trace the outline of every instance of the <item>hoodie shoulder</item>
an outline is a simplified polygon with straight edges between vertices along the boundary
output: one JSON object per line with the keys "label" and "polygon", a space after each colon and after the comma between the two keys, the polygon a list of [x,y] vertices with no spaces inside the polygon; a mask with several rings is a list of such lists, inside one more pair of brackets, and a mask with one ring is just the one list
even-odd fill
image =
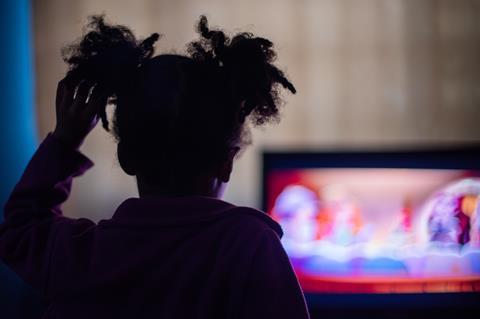
{"label": "hoodie shoulder", "polygon": [[278,236],[280,239],[283,235],[283,232],[281,226],[269,216],[264,212],[253,208],[240,206],[236,206],[231,208],[229,213],[230,216],[238,218],[243,223],[250,227],[254,228],[267,229],[273,230]]}

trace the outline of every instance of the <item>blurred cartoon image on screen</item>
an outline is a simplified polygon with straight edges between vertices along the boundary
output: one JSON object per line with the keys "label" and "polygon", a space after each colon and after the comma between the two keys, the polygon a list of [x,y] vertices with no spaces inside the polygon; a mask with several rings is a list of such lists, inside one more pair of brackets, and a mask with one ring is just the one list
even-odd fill
{"label": "blurred cartoon image on screen", "polygon": [[282,225],[284,233],[282,241],[301,283],[306,291],[371,292],[408,292],[479,291],[480,283],[480,172],[455,170],[401,169],[300,169],[276,171],[268,175],[267,212]]}

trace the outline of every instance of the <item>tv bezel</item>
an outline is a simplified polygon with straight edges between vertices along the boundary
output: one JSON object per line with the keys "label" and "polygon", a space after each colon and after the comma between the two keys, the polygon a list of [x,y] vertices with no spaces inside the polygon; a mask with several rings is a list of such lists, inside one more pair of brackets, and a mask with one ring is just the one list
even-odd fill
{"label": "tv bezel", "polygon": [[[373,149],[367,150],[329,150],[307,151],[291,150],[279,151],[263,150],[262,155],[261,207],[266,213],[268,200],[267,183],[268,175],[274,170],[308,169],[321,168],[358,168],[411,169],[439,169],[480,170],[480,143],[462,145],[423,147],[380,150]],[[465,292],[451,293],[446,292],[432,293],[331,293],[333,294],[305,292],[306,297],[310,310],[314,312],[320,309],[333,311],[334,317],[344,315],[348,317],[352,314],[361,315],[379,314],[383,316],[389,311],[396,309],[400,311],[404,308],[415,310],[419,318],[433,314],[437,317],[450,316],[451,312],[457,314],[468,314],[472,311],[480,311],[480,293],[472,292]],[[411,317],[416,317],[411,312]]]}

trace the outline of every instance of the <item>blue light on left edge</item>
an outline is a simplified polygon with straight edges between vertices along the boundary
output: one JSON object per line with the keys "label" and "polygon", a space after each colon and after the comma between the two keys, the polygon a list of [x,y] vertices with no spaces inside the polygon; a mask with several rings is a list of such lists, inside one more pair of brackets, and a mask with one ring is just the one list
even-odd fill
{"label": "blue light on left edge", "polygon": [[[0,59],[2,67],[0,74],[0,144],[2,148],[0,163],[0,205],[3,206],[12,188],[20,176],[26,164],[36,148],[37,142],[35,119],[34,102],[33,57],[32,51],[31,20],[31,3],[27,0],[1,0],[0,5],[0,39],[2,46],[0,53]],[[3,220],[3,208],[0,217],[0,221]]]}
{"label": "blue light on left edge", "polygon": [[[31,5],[30,0],[0,0],[0,39],[1,43],[0,56],[1,69],[0,76],[0,202],[2,209],[0,215],[0,224],[3,219],[3,208],[6,200],[15,184],[21,175],[27,163],[37,146],[36,125],[36,120],[34,108],[34,86],[32,40],[31,32],[32,28]],[[18,318],[40,318],[45,309],[39,296],[17,276],[0,261],[0,315],[1,319]]]}

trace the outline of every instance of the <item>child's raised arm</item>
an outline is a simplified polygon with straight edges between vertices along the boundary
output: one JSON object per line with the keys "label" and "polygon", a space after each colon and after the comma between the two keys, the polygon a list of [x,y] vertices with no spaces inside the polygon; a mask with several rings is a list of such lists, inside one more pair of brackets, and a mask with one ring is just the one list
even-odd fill
{"label": "child's raised arm", "polygon": [[59,83],[57,94],[57,124],[54,134],[50,133],[42,143],[30,161],[24,173],[7,202],[4,209],[5,219],[0,228],[0,258],[30,284],[48,296],[55,289],[50,284],[49,279],[57,262],[65,267],[72,262],[72,255],[76,249],[60,249],[77,245],[88,245],[88,242],[71,241],[75,234],[86,231],[95,224],[87,219],[75,220],[63,217],[60,206],[69,196],[73,177],[78,176],[94,164],[77,150],[86,136],[98,121],[96,111],[100,105],[106,101],[98,89],[92,93],[88,103],[86,102],[88,94],[91,90],[91,84],[84,81],[76,89],[77,93],[74,98],[75,88],[67,86],[64,80]]}

